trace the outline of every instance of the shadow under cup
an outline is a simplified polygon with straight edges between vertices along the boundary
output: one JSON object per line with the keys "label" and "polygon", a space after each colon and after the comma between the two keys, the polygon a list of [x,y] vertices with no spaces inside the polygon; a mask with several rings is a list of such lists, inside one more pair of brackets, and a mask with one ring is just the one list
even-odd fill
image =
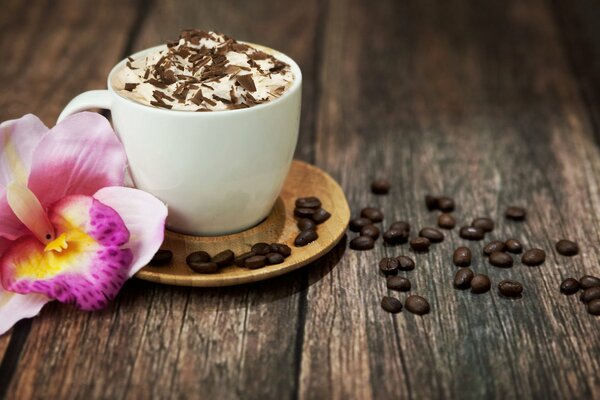
{"label": "shadow under cup", "polygon": [[[113,68],[108,79],[109,95],[113,126],[127,153],[130,172],[136,187],[153,194],[168,205],[167,228],[182,233],[201,236],[220,235],[242,231],[257,224],[267,217],[277,199],[289,170],[297,142],[300,118],[302,74],[298,66],[289,56],[254,44],[290,65],[295,80],[282,96],[271,101],[245,109],[203,112],[177,111],[147,106],[121,96],[114,91],[111,84],[113,76],[127,61],[122,61]],[[142,57],[144,53],[156,50],[159,46],[134,54],[133,58]]]}

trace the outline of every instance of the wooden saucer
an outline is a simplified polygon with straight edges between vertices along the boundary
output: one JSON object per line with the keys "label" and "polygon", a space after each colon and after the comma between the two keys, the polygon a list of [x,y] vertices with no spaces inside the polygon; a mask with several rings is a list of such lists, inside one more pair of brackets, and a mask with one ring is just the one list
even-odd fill
{"label": "wooden saucer", "polygon": [[[224,236],[212,237],[197,237],[166,231],[165,238],[162,248],[173,251],[173,262],[169,265],[161,267],[146,266],[136,274],[136,278],[159,283],[183,286],[210,287],[235,285],[259,281],[284,274],[306,265],[322,256],[332,249],[344,235],[350,216],[350,210],[344,194],[337,182],[321,169],[301,161],[294,160],[281,193],[270,215],[259,225],[243,232]],[[187,255],[195,251],[203,250],[213,255],[230,248],[238,255],[248,251],[252,245],[259,242],[275,243],[284,243],[292,248],[292,253],[283,263],[254,270],[234,266],[226,267],[214,274],[199,274],[192,271],[185,262]],[[295,199],[306,196],[317,196],[322,202],[322,206],[333,215],[316,229],[320,238],[304,247],[294,247],[294,240],[299,232],[293,214]]]}

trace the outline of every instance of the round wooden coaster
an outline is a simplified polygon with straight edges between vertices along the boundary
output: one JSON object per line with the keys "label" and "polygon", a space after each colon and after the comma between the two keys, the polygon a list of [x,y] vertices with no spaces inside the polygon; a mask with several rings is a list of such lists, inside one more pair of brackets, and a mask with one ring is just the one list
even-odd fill
{"label": "round wooden coaster", "polygon": [[[197,237],[166,231],[163,248],[173,251],[173,262],[169,265],[161,267],[146,266],[136,274],[137,278],[159,283],[184,286],[208,287],[225,286],[254,282],[281,275],[299,268],[319,258],[333,248],[344,235],[350,218],[350,210],[343,191],[336,181],[319,168],[300,161],[294,160],[281,193],[270,215],[259,225],[246,231],[230,235],[214,237]],[[283,263],[254,270],[232,266],[224,268],[214,274],[199,274],[192,271],[185,262],[187,255],[195,251],[203,250],[212,255],[231,248],[237,255],[249,251],[251,246],[257,242],[284,243],[292,248],[292,253]],[[299,232],[293,215],[295,199],[308,196],[316,196],[321,199],[323,207],[333,215],[318,227],[319,239],[303,247],[294,247],[294,240]]]}

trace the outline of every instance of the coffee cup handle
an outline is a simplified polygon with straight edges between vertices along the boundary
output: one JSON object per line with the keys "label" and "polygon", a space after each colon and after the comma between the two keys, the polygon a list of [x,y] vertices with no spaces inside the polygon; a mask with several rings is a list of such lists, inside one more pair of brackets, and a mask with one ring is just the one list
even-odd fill
{"label": "coffee cup handle", "polygon": [[65,119],[69,115],[94,108],[106,109],[110,110],[112,105],[112,98],[111,93],[107,90],[92,90],[80,94],[71,100],[63,110],[59,116],[57,122],[58,123]]}

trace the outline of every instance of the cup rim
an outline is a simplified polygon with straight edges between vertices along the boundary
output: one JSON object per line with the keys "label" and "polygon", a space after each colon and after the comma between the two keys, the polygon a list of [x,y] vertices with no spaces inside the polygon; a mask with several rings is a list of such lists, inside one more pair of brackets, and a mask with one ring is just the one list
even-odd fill
{"label": "cup rim", "polygon": [[[169,114],[170,113],[175,113],[183,117],[187,115],[195,117],[202,116],[202,118],[210,118],[210,116],[221,116],[224,114],[240,114],[259,110],[274,106],[301,89],[302,80],[302,74],[299,66],[292,58],[281,52],[262,45],[255,44],[250,42],[240,41],[240,43],[244,43],[263,50],[267,50],[280,59],[290,65],[294,78],[291,86],[279,97],[267,102],[246,108],[229,110],[212,110],[208,112],[200,112],[185,110],[177,110],[160,108],[151,106],[135,101],[120,94],[113,87],[111,83],[113,75],[128,61],[127,57],[118,62],[111,70],[107,79],[107,87],[109,92],[115,95],[119,99],[123,100],[136,107],[141,107],[147,111]],[[138,57],[150,52],[166,47],[166,43],[141,50],[128,56],[133,58]]]}

